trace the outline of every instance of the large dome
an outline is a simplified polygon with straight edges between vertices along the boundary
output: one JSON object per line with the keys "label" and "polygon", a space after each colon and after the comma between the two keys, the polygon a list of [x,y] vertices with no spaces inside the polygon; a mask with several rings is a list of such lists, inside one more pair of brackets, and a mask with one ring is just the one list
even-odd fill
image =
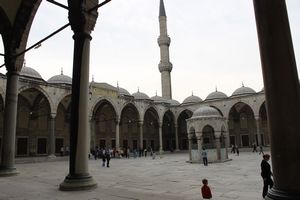
{"label": "large dome", "polygon": [[196,110],[194,112],[192,118],[199,117],[221,117],[221,116],[218,111],[218,110],[215,109],[215,108],[207,106],[202,106],[200,107]]}
{"label": "large dome", "polygon": [[208,95],[205,100],[214,100],[227,98],[227,95],[224,93],[216,90],[216,91],[213,92]]}
{"label": "large dome", "polygon": [[157,93],[155,96],[151,97],[151,101],[152,100],[155,102],[159,103],[166,102],[166,99],[162,98],[164,97],[158,96],[157,97]]}
{"label": "large dome", "polygon": [[139,92],[139,89],[137,92],[132,94],[132,97],[133,95],[135,99],[139,100],[150,99],[149,96],[142,92]]}
{"label": "large dome", "polygon": [[196,96],[195,97],[192,93],[192,95],[184,99],[183,104],[193,103],[197,103],[202,102],[202,99],[200,97]]}
{"label": "large dome", "polygon": [[168,99],[170,100],[167,100],[167,104],[168,103],[172,106],[176,106],[181,104],[176,100],[172,99]]}
{"label": "large dome", "polygon": [[232,96],[238,96],[243,95],[254,94],[256,93],[255,90],[251,89],[253,88],[245,87],[243,84],[242,87],[241,87],[237,89],[233,92]]}
{"label": "large dome", "polygon": [[22,69],[20,73],[20,75],[34,78],[42,79],[41,75],[35,70],[32,68],[24,66],[23,68],[22,66]]}
{"label": "large dome", "polygon": [[72,78],[68,76],[65,75],[64,76],[62,72],[60,75],[56,75],[50,78],[50,80],[49,78],[47,82],[53,84],[67,84],[71,85],[72,83]]}

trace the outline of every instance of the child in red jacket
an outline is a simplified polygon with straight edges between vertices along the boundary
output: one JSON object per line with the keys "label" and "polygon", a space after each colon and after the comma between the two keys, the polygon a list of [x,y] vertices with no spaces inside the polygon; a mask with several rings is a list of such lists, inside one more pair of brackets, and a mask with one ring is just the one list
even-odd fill
{"label": "child in red jacket", "polygon": [[208,181],[207,179],[203,179],[202,181],[203,185],[201,188],[201,193],[203,198],[206,199],[211,199],[212,197],[212,195],[210,187],[208,185]]}

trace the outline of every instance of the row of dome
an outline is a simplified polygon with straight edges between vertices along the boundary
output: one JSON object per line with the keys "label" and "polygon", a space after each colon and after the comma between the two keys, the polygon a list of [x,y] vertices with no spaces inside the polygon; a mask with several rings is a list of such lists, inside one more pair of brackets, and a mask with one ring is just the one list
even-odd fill
{"label": "row of dome", "polygon": [[[139,90],[131,95],[126,89],[118,87],[117,88],[106,83],[100,83],[101,87],[103,87],[109,89],[118,90],[119,94],[122,95],[133,96],[135,99],[140,100],[153,100],[154,102],[163,103],[168,103],[171,105],[177,105],[181,104],[177,101],[172,99],[171,100],[167,100],[160,96],[156,95],[150,98],[149,96],[144,93],[139,91]],[[62,71],[60,75],[56,75],[50,78],[47,82],[53,84],[67,84],[71,85],[72,83],[72,78],[63,74],[63,72]],[[246,87],[243,85],[239,88],[235,90],[231,96],[232,97],[244,95],[249,95],[257,93],[252,88]],[[21,75],[33,78],[42,79],[41,75],[35,70],[33,68],[27,67],[23,67],[21,71]],[[216,90],[208,95],[205,100],[205,101],[212,100],[216,100],[228,98],[228,96],[224,93]],[[183,104],[198,103],[203,101],[201,98],[192,94],[192,95],[184,99],[185,100],[181,103]]]}

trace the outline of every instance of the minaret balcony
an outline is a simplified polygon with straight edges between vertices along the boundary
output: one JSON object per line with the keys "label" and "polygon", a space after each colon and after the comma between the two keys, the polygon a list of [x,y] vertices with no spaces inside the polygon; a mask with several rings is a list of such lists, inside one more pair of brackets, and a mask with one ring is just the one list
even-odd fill
{"label": "minaret balcony", "polygon": [[171,40],[169,36],[159,36],[158,40],[157,41],[159,45],[159,46],[164,45],[165,45],[169,46],[171,42]]}
{"label": "minaret balcony", "polygon": [[166,71],[171,72],[172,70],[172,63],[168,62],[167,63],[165,62],[160,62],[158,66],[159,66],[159,71],[161,72]]}

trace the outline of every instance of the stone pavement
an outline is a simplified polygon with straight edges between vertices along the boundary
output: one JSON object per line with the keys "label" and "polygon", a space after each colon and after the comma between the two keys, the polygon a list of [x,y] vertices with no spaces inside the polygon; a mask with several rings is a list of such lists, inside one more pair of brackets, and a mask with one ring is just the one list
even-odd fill
{"label": "stone pavement", "polygon": [[13,177],[0,177],[0,200],[58,200],[62,199],[69,200],[197,200],[202,199],[200,195],[201,180],[206,177],[212,190],[214,200],[261,200],[262,182],[260,175],[260,165],[261,157],[258,153],[246,152],[241,152],[239,156],[233,155],[229,155],[232,161],[221,163],[210,164],[206,167],[201,164],[191,164],[186,162],[188,158],[188,153],[183,153],[165,154],[161,159],[157,156],[154,160],[149,157],[145,158],[115,159],[111,159],[111,168],[101,167],[101,160],[89,160],[90,172],[99,185],[96,189],[87,191],[63,192],[58,190],[59,185],[68,173],[68,161],[45,162],[17,164],[16,166],[20,174]]}

